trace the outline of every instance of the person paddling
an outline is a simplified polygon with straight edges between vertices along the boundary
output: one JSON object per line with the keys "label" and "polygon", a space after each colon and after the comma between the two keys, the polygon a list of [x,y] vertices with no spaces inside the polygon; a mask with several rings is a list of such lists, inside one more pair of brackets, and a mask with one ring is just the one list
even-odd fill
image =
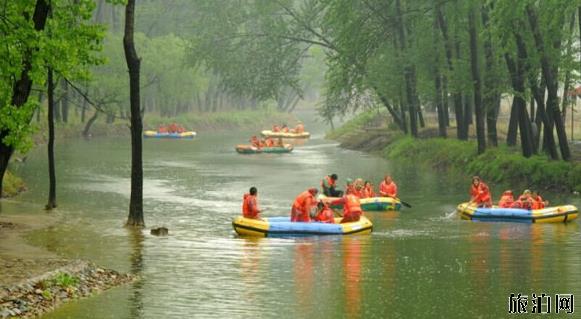
{"label": "person paddling", "polygon": [[244,218],[256,219],[260,219],[260,210],[258,204],[258,197],[257,199],[258,194],[256,186],[249,189],[249,193],[244,194],[243,199],[242,210]]}
{"label": "person paddling", "polygon": [[470,199],[469,206],[474,204],[478,207],[492,207],[492,203],[491,196],[489,188],[485,183],[481,181],[480,177],[474,176],[472,179],[472,183],[470,192],[471,196],[471,201]]}

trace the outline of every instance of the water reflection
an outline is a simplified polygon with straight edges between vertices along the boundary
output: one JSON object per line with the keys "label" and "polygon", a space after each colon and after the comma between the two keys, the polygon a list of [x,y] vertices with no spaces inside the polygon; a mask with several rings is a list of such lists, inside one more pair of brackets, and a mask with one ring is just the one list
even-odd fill
{"label": "water reflection", "polygon": [[366,245],[362,244],[363,237],[354,236],[356,237],[345,237],[343,241],[343,270],[345,289],[345,295],[344,304],[346,317],[351,318],[360,318],[361,314],[362,292],[361,293],[362,275],[362,250]]}
{"label": "water reflection", "polygon": [[128,227],[127,231],[131,249],[129,257],[130,263],[130,273],[139,278],[132,286],[130,298],[130,318],[135,319],[139,319],[143,317],[143,291],[146,280],[142,275],[143,269],[143,259],[144,237],[143,231],[141,229]]}
{"label": "water reflection", "polygon": [[296,305],[297,308],[300,312],[302,318],[307,318],[311,316],[312,306],[314,298],[313,292],[315,275],[313,264],[314,252],[314,245],[310,241],[297,243],[295,247],[294,264],[295,291]]}

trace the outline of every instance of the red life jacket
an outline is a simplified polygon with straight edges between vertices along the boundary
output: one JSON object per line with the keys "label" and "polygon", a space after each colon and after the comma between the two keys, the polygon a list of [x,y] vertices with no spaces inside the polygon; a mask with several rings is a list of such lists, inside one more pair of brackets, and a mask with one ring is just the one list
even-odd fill
{"label": "red life jacket", "polygon": [[519,201],[521,205],[521,208],[530,210],[531,209],[533,208],[533,204],[534,202],[532,198],[528,198],[524,195],[520,195],[518,199],[518,203]]}
{"label": "red life jacket", "polygon": [[329,205],[325,205],[322,211],[318,213],[318,214],[315,218],[316,221],[324,223],[334,223],[334,214],[332,210],[327,206]]}
{"label": "red life jacket", "polygon": [[510,194],[505,194],[504,196],[503,194],[499,202],[499,207],[504,208],[510,208],[514,202],[514,199],[512,195]]}
{"label": "red life jacket", "polygon": [[481,181],[478,186],[474,186],[472,183],[471,189],[471,193],[472,199],[477,205],[484,204],[488,206],[491,206],[491,195],[488,187],[485,183]]}
{"label": "red life jacket", "polygon": [[310,218],[309,213],[314,206],[316,202],[314,196],[307,190],[298,195],[295,200],[292,207],[291,214],[291,222],[310,222]]}
{"label": "red life jacket", "polygon": [[379,192],[380,190],[380,195],[386,197],[397,197],[397,186],[393,180],[390,184],[386,184],[385,180],[380,183]]}
{"label": "red life jacket", "polygon": [[539,196],[538,194],[536,198],[533,198],[532,209],[541,209],[545,208],[544,202],[541,196]]}
{"label": "red life jacket", "polygon": [[350,194],[343,196],[344,205],[343,212],[344,210],[344,215],[341,223],[359,221],[362,212],[359,199],[357,196]]}
{"label": "red life jacket", "polygon": [[247,218],[258,218],[259,210],[256,196],[245,193],[243,199],[243,204],[242,206],[243,216]]}

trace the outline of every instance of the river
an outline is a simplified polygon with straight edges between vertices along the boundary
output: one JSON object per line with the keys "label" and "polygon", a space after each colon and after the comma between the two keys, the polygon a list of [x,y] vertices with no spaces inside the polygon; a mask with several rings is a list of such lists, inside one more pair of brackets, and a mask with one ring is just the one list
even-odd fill
{"label": "river", "polygon": [[[123,228],[128,209],[130,160],[129,138],[98,138],[91,140],[70,140],[57,143],[58,207],[56,214],[63,219],[61,225],[30,235],[30,241],[66,257],[87,259],[103,266],[139,275],[141,280],[131,285],[115,288],[99,295],[63,306],[42,318],[415,318],[496,318],[508,316],[510,294],[551,294],[551,312],[555,313],[555,294],[581,295],[581,275],[576,272],[581,267],[581,237],[577,221],[567,224],[480,223],[460,220],[453,212],[456,204],[468,198],[469,177],[416,168],[414,163],[393,164],[379,157],[342,149],[335,142],[323,140],[324,128],[312,129],[317,124],[306,122],[314,132],[312,138],[289,154],[240,155],[234,151],[234,145],[245,141],[253,132],[217,133],[200,132],[195,140],[144,140],[144,205],[147,228],[141,235]],[[230,221],[240,213],[242,195],[252,186],[258,187],[261,206],[268,209],[263,216],[288,215],[294,196],[309,187],[318,186],[323,175],[337,172],[341,186],[347,177],[370,179],[377,185],[386,171],[398,182],[400,197],[414,206],[399,212],[379,212],[366,214],[375,225],[372,235],[289,238],[244,239],[234,235]],[[3,214],[46,214],[42,209],[47,197],[47,168],[45,151],[43,147],[31,151],[26,162],[15,169],[28,183],[29,191],[17,199],[3,204]],[[149,227],[168,226],[170,237],[156,237],[149,234]],[[580,198],[545,194],[548,199],[581,205]],[[502,191],[501,186],[490,185],[496,198]],[[529,299],[527,311],[533,310]]]}

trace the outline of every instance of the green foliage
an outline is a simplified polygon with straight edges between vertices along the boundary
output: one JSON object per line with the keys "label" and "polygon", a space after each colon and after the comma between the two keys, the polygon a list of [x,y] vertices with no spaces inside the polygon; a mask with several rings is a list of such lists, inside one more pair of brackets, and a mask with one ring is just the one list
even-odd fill
{"label": "green foliage", "polygon": [[29,77],[35,85],[43,86],[46,80],[47,66],[53,68],[57,73],[70,78],[87,78],[87,66],[97,64],[101,62],[93,53],[101,49],[100,40],[103,35],[103,28],[89,23],[94,7],[94,2],[90,0],[71,1],[67,0],[52,0],[50,13],[44,30],[36,31],[31,20],[36,1],[26,0],[24,1],[10,1],[5,4],[0,25],[0,33],[3,37],[3,44],[0,48],[0,113],[0,130],[7,133],[2,142],[12,146],[20,151],[25,151],[32,145],[29,139],[32,130],[30,123],[32,115],[38,104],[30,99],[22,106],[17,107],[12,104],[13,87],[16,80],[20,78],[25,60],[30,63]]}
{"label": "green foliage", "polygon": [[503,147],[488,150],[481,155],[477,155],[475,149],[473,141],[467,142],[439,138],[425,139],[415,139],[406,137],[397,140],[385,149],[384,153],[387,158],[398,160],[412,160],[417,163],[435,168],[458,170],[468,175],[479,175],[487,180],[495,182],[508,182],[522,184],[530,187],[573,190],[579,191],[581,187],[581,164],[550,160],[545,156],[537,155],[527,159],[514,150]]}
{"label": "green foliage", "polygon": [[62,288],[66,288],[76,286],[79,282],[79,278],[77,277],[64,272],[59,272],[52,280],[53,284],[58,286]]}

